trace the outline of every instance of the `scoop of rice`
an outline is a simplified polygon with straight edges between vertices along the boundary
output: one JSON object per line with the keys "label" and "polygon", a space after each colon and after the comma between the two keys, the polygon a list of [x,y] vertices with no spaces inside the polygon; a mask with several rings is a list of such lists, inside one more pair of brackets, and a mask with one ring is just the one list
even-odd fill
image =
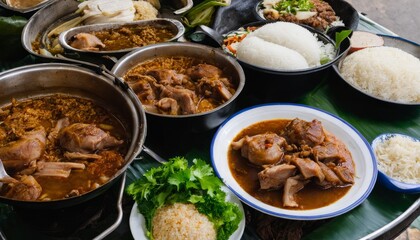
{"label": "scoop of rice", "polygon": [[144,20],[153,19],[157,18],[158,12],[158,11],[150,2],[144,1],[133,1],[134,6],[136,11],[134,20]]}
{"label": "scoop of rice", "polygon": [[216,239],[216,232],[213,223],[204,215],[198,212],[198,211],[193,204],[174,203],[174,204],[165,206],[158,209],[152,220],[152,231],[153,239],[158,240],[208,240],[212,240]]}
{"label": "scoop of rice", "polygon": [[253,65],[266,68],[289,70],[303,69],[308,68],[308,64],[305,59],[301,54],[296,51],[264,40],[258,37],[248,36],[239,44],[237,51],[237,58],[240,60]]}
{"label": "scoop of rice", "polygon": [[256,36],[266,41],[280,45],[294,50],[301,54],[306,60],[309,66],[311,67],[320,65],[321,51],[320,46],[317,39],[310,31],[305,28],[293,23],[285,22],[276,22],[274,23],[267,24],[259,28],[250,34],[250,36]]}
{"label": "scoop of rice", "polygon": [[387,175],[395,179],[406,183],[419,184],[420,182],[420,142],[416,142],[409,138],[398,135],[385,140],[376,146],[376,148],[374,149],[376,157],[378,161],[378,168]]}
{"label": "scoop of rice", "polygon": [[366,48],[353,53],[344,59],[340,71],[341,75],[349,82],[363,91],[367,93],[383,99],[388,100],[405,103],[420,103],[420,60],[412,55],[397,48],[383,46],[379,47]]}

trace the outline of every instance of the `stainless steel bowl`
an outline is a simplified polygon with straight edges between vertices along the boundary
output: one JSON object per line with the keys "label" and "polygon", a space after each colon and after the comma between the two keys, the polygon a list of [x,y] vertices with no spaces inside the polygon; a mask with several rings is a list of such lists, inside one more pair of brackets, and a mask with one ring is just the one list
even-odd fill
{"label": "stainless steel bowl", "polygon": [[0,74],[0,107],[10,104],[11,99],[21,100],[30,98],[55,94],[64,94],[89,99],[108,110],[112,114],[125,126],[126,132],[130,141],[128,150],[125,156],[125,165],[105,184],[94,190],[82,195],[70,198],[58,200],[39,202],[41,201],[22,201],[0,197],[0,201],[14,205],[31,208],[62,208],[82,203],[99,195],[109,188],[124,172],[132,161],[140,152],[144,143],[146,132],[146,120],[144,111],[140,102],[134,93],[131,89],[123,89],[116,85],[113,80],[88,69],[73,65],[56,63],[31,65],[10,70]]}
{"label": "stainless steel bowl", "polygon": [[55,1],[53,0],[45,0],[36,4],[29,6],[20,7],[14,6],[8,2],[11,0],[0,0],[0,6],[5,8],[9,10],[21,13],[29,13],[38,10],[47,5],[48,5]]}
{"label": "stainless steel bowl", "polygon": [[119,60],[113,67],[112,71],[116,76],[123,77],[128,70],[143,62],[156,57],[165,56],[185,56],[200,59],[205,59],[206,62],[223,68],[224,72],[231,76],[238,86],[235,93],[231,99],[218,107],[210,111],[202,113],[186,115],[178,115],[176,116],[152,113],[146,111],[149,126],[157,131],[171,131],[176,130],[179,132],[201,132],[213,129],[220,125],[224,120],[234,112],[237,99],[241,92],[245,84],[245,76],[242,68],[234,58],[224,54],[221,50],[198,44],[190,43],[161,43],[144,47],[129,53]]}
{"label": "stainless steel bowl", "polygon": [[[383,98],[383,97],[369,93],[363,89],[359,86],[348,80],[341,74],[341,67],[344,60],[347,56],[347,51],[346,53],[340,60],[340,61],[333,65],[334,72],[336,77],[342,81],[340,82],[345,83],[346,92],[349,93],[341,97],[344,98],[350,98],[352,102],[356,98],[366,103],[371,103],[374,105],[382,105],[387,109],[412,110],[417,107],[420,106],[420,102],[405,102]],[[378,35],[383,38],[384,42],[384,46],[397,48],[410,54],[415,57],[420,58],[420,49],[419,44],[403,38],[394,36],[382,35]]]}
{"label": "stainless steel bowl", "polygon": [[69,43],[76,34],[81,33],[87,33],[95,31],[111,30],[127,26],[143,26],[166,27],[173,32],[176,33],[174,37],[168,40],[168,42],[176,40],[184,34],[185,28],[181,22],[177,20],[173,19],[165,18],[159,18],[157,19],[136,21],[132,22],[124,23],[110,23],[87,25],[72,28],[68,30],[61,33],[59,37],[59,42],[64,49],[71,52],[87,53],[100,54],[109,54],[113,55],[117,54],[123,54],[131,51],[139,47],[132,48],[128,48],[117,50],[102,51],[86,50],[79,49],[72,47]]}

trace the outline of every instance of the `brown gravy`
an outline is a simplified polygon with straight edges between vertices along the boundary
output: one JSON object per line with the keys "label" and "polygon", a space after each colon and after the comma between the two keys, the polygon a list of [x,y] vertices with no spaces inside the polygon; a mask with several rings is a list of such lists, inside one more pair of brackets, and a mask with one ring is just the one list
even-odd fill
{"label": "brown gravy", "polygon": [[89,32],[90,34],[94,35],[100,39],[104,44],[106,46],[100,49],[102,51],[110,51],[140,47],[148,45],[167,41],[174,37],[176,33],[168,27],[162,26],[125,26],[116,29],[112,29],[99,31]]}
{"label": "brown gravy", "polygon": [[[230,148],[228,153],[229,167],[232,174],[241,187],[248,193],[254,197],[265,203],[276,207],[297,210],[306,210],[320,208],[331,204],[344,196],[352,186],[340,187],[334,187],[327,189],[322,189],[313,184],[309,183],[300,191],[296,195],[296,199],[299,204],[299,208],[293,208],[283,207],[282,194],[283,196],[283,190],[261,190],[257,174],[264,168],[252,164],[245,158],[241,156],[240,150],[234,150]],[[277,120],[263,121],[250,126],[239,133],[233,141],[237,141],[246,135],[250,136],[266,132],[272,132],[280,135],[281,130],[292,120],[286,119],[279,119]]]}
{"label": "brown gravy", "polygon": [[[37,200],[42,201],[62,199],[68,197],[72,190],[77,190],[78,195],[88,192],[108,182],[114,175],[124,164],[124,157],[127,151],[129,139],[121,122],[105,109],[91,100],[59,94],[54,95],[41,97],[18,102],[14,100],[11,105],[0,108],[0,149],[19,139],[32,129],[42,126],[48,136],[53,130],[58,120],[67,117],[69,120],[69,124],[77,123],[94,124],[116,138],[125,141],[120,145],[111,147],[94,153],[101,155],[99,159],[67,159],[64,155],[67,150],[62,148],[58,139],[48,139],[41,156],[36,162],[42,161],[49,162],[72,162],[85,164],[85,169],[73,169],[68,177],[44,176],[37,176],[36,173],[28,173],[22,174],[25,170],[15,172],[11,171],[7,172],[19,180],[21,175],[32,175],[42,188],[42,194]],[[3,185],[0,189],[0,196],[5,196],[8,190],[7,186]]]}

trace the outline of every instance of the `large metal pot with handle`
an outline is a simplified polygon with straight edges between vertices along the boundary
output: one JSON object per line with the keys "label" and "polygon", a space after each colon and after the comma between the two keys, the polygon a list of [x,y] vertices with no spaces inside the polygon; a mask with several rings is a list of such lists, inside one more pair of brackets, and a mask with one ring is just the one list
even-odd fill
{"label": "large metal pot with handle", "polygon": [[0,74],[0,108],[10,104],[12,99],[19,101],[37,97],[54,96],[57,94],[62,94],[89,100],[106,110],[118,120],[124,128],[127,145],[125,154],[123,154],[123,164],[115,174],[109,178],[107,182],[93,190],[76,196],[55,200],[47,200],[41,201],[37,200],[29,201],[12,199],[0,195],[0,201],[9,204],[21,207],[50,209],[67,207],[81,203],[100,195],[116,182],[136,156],[141,152],[146,134],[146,122],[144,110],[140,102],[131,89],[127,87],[117,79],[110,78],[109,76],[78,66],[68,64],[56,63],[32,65],[9,70]]}

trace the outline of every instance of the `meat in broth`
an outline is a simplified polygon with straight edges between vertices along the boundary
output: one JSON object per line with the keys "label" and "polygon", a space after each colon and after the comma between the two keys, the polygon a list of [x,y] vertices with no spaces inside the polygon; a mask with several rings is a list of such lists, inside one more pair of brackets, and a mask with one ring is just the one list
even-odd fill
{"label": "meat in broth", "polygon": [[167,26],[137,26],[135,25],[131,26],[127,25],[115,29],[111,29],[78,34],[74,36],[70,43],[71,46],[78,49],[94,51],[110,51],[134,48],[168,41],[177,34]]}
{"label": "meat in broth", "polygon": [[292,120],[285,119],[266,121],[252,125],[242,131],[234,140],[229,151],[229,167],[234,177],[243,189],[256,198],[268,204],[278,207],[292,209],[312,209],[322,207],[330,204],[344,196],[354,182],[354,164],[351,154],[344,144],[332,134],[324,130],[320,121],[316,120],[309,122],[297,118]]}
{"label": "meat in broth", "polygon": [[140,64],[127,72],[124,78],[133,89],[143,104],[147,111],[157,113],[171,115],[185,115],[199,113],[209,111],[219,106],[230,99],[236,91],[237,86],[219,67],[209,64],[201,60],[188,57],[159,57]]}
{"label": "meat in broth", "polygon": [[5,183],[1,186],[0,195],[9,198],[22,200],[43,201],[61,199],[80,195],[92,190],[106,183],[124,164],[124,155],[127,150],[127,142],[125,132],[120,122],[104,109],[89,100],[63,95],[54,95],[36,98],[21,102],[13,101],[11,105],[4,107],[0,109],[0,157],[8,173],[20,182],[14,183]]}

